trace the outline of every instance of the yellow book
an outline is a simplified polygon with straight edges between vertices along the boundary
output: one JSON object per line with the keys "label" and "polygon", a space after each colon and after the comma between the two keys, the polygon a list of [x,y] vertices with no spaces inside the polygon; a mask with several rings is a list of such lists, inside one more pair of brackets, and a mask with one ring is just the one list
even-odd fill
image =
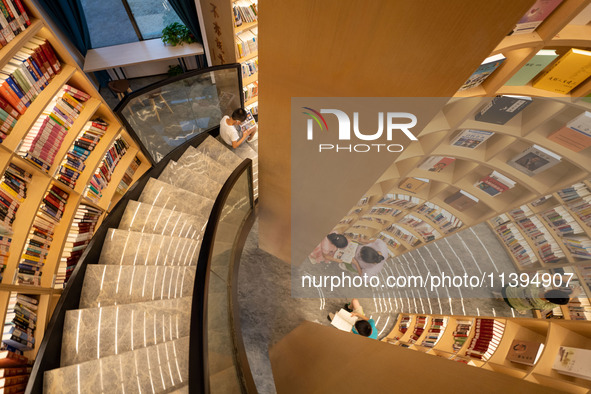
{"label": "yellow book", "polygon": [[10,196],[14,197],[17,201],[21,203],[25,200],[22,196],[18,194],[11,188],[4,183],[0,183],[0,187],[4,192],[9,194]]}
{"label": "yellow book", "polygon": [[536,78],[533,83],[533,87],[553,92],[566,94],[590,76],[591,76],[591,51],[587,51],[573,48],[571,49],[550,67]]}

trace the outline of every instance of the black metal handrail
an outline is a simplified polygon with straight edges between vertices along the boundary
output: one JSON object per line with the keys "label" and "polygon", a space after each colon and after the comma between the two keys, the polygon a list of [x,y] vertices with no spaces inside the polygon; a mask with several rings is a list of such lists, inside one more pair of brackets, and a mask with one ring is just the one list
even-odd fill
{"label": "black metal handrail", "polygon": [[[43,389],[43,378],[44,372],[60,367],[62,342],[62,336],[66,312],[70,310],[78,309],[86,270],[88,264],[98,264],[103,244],[109,228],[117,228],[129,201],[138,199],[149,179],[158,177],[169,162],[178,160],[190,146],[197,147],[209,134],[205,133],[197,136],[176,148],[163,159],[144,174],[128,191],[115,206],[97,230],[72,273],[66,286],[61,295],[47,327],[33,366],[26,390],[27,393],[41,393]],[[205,248],[209,251],[208,240],[213,240],[212,232],[215,233],[215,220],[219,219],[216,208],[223,205],[231,188],[242,173],[247,169],[252,173],[252,163],[250,159],[246,159],[232,174],[222,189],[215,203],[205,232],[201,250],[198,261],[201,261]],[[197,282],[206,276],[196,276],[196,287],[200,286]],[[200,264],[197,265],[197,273],[201,270]],[[205,288],[201,283],[201,288]]]}

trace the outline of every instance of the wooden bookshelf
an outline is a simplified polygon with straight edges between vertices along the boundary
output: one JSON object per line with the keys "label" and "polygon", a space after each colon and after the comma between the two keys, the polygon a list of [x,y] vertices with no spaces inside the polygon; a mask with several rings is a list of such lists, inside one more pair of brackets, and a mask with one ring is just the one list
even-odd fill
{"label": "wooden bookshelf", "polygon": [[[591,46],[591,25],[582,26],[568,25],[570,21],[591,2],[587,0],[564,0],[534,33],[506,36],[490,55],[503,53],[508,59],[479,86],[458,93],[418,135],[418,141],[411,144],[379,179],[375,186],[384,192],[372,194],[379,200],[381,195],[397,193],[407,194],[435,204],[461,220],[465,228],[497,216],[512,208],[529,203],[547,194],[554,194],[558,191],[591,176],[591,149],[575,152],[546,138],[582,112],[591,110],[591,104],[580,99],[591,92],[591,78],[584,82],[567,95],[554,93],[525,86],[504,86],[505,82],[541,49],[548,48],[556,49],[559,55],[574,47],[588,50]],[[509,94],[534,97],[532,104],[504,125],[479,122],[474,119],[475,114],[495,96]],[[561,163],[535,176],[529,176],[506,163],[534,143],[561,156]],[[517,183],[509,190],[493,197],[473,185],[481,179],[495,170]],[[493,131],[494,135],[474,149],[453,146],[449,143],[464,129],[475,129]],[[444,199],[459,190],[463,190],[478,198],[479,202],[473,207],[461,212],[446,204]],[[434,156],[455,157],[455,162],[439,173],[430,172],[417,168],[425,159]],[[398,188],[398,184],[407,177],[425,178],[430,180],[429,184],[414,195]],[[346,231],[356,225],[356,219],[345,225],[341,224],[336,228],[340,231]],[[579,260],[566,249],[567,261],[572,262]],[[357,218],[364,216],[371,206],[356,215]],[[376,215],[385,220],[397,221],[385,215]],[[583,225],[586,235],[591,234],[589,226]],[[433,225],[428,216],[425,221]],[[555,239],[553,230],[549,229]],[[440,234],[444,237],[450,234]]]}
{"label": "wooden bookshelf", "polygon": [[[149,160],[139,153],[139,147],[127,133],[107,104],[31,2],[24,0],[23,2],[31,19],[31,25],[6,46],[0,49],[0,66],[4,66],[33,36],[39,36],[49,41],[61,63],[61,70],[30,105],[7,137],[0,145],[0,169],[3,173],[11,162],[33,175],[32,181],[27,185],[27,197],[20,205],[12,225],[13,232],[9,258],[0,283],[0,315],[5,321],[8,302],[11,294],[18,293],[33,295],[39,298],[35,335],[35,348],[24,353],[30,359],[34,359],[42,340],[45,328],[57,303],[62,290],[53,286],[66,240],[75,214],[81,203],[97,206],[89,203],[83,196],[83,192],[89,180],[104,157],[108,149],[118,135],[123,135],[130,146],[129,161],[121,161],[111,181],[114,191],[104,198],[98,206],[103,212],[101,221],[112,201],[119,198],[114,192],[131,160],[137,153],[142,162],[133,177],[133,183],[151,167]],[[21,143],[49,103],[66,83],[89,94],[91,98],[83,103],[84,108],[67,133],[50,169],[46,172],[21,157],[18,152]],[[70,194],[61,219],[55,228],[52,242],[42,270],[40,286],[21,285],[15,284],[16,272],[29,236],[29,232],[43,198],[53,184]],[[64,157],[87,122],[98,117],[104,119],[109,125],[106,132],[85,161],[85,168],[73,188],[64,185],[55,177]]]}
{"label": "wooden bookshelf", "polygon": [[[211,1],[200,0],[201,11],[206,32],[212,65],[217,65],[233,63],[239,63],[243,64],[250,61],[258,60],[258,50],[254,50],[244,56],[240,56],[237,48],[236,41],[239,35],[254,28],[258,28],[258,19],[251,22],[242,21],[240,26],[235,25],[234,8],[237,2],[236,0],[215,0]],[[253,83],[258,82],[258,71],[252,74],[250,74],[243,70],[242,75],[242,83],[243,87]],[[253,115],[258,114],[258,95],[244,101],[245,107],[252,110]],[[251,2],[256,5],[257,0]],[[246,1],[250,4],[250,0]]]}
{"label": "wooden bookshelf", "polygon": [[[556,372],[552,367],[560,346],[568,346],[589,349],[591,345],[591,326],[587,324],[578,324],[574,321],[554,320],[545,320],[525,318],[501,318],[474,316],[458,316],[411,314],[399,314],[396,323],[390,333],[381,340],[396,346],[402,346],[415,351],[420,351],[457,362],[462,360],[474,367],[508,375],[550,387],[561,391],[575,393],[587,393],[591,388],[591,381],[564,375]],[[477,318],[494,319],[504,324],[504,329],[498,346],[488,360],[481,360],[465,355],[475,334],[475,322]],[[436,344],[431,348],[427,349],[419,344],[424,339],[429,323],[420,339],[416,343],[409,346],[407,342],[419,316],[428,316],[430,321],[437,318],[448,319],[444,330]],[[511,362],[505,358],[514,339],[537,342],[544,344],[544,348],[540,357],[536,364],[532,366]],[[453,333],[457,326],[458,321],[470,321],[472,324],[467,338],[460,349],[455,350],[453,346],[454,340]],[[404,317],[410,317],[411,321],[405,334],[400,332],[400,323]]]}

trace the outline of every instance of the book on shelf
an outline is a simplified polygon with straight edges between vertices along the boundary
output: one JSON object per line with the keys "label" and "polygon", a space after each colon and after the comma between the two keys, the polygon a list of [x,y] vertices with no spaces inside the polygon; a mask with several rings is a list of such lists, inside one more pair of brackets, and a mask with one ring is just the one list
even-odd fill
{"label": "book on shelf", "polygon": [[477,318],[475,325],[475,334],[465,354],[468,356],[486,361],[493,355],[499,345],[505,328],[505,324],[497,320],[493,319]]}
{"label": "book on shelf", "polygon": [[492,196],[498,195],[512,188],[517,184],[515,182],[496,171],[493,171],[492,173],[485,177],[475,184],[475,186],[484,192]]}
{"label": "book on shelf", "polygon": [[83,108],[83,104],[70,95],[66,86],[56,94],[37,120],[19,147],[19,154],[33,164],[47,173],[52,166],[55,159],[67,134]]}
{"label": "book on shelf", "polygon": [[29,362],[28,358],[16,352],[9,350],[0,350],[0,368],[18,368],[26,366]]}
{"label": "book on shelf", "polygon": [[9,163],[0,181],[0,274],[0,278],[2,277],[1,273],[6,265],[6,261],[9,255],[9,249],[11,241],[10,237],[13,233],[12,226],[21,203],[23,202],[27,195],[27,188],[32,179],[32,174],[24,170],[13,163]]}
{"label": "book on shelf", "polygon": [[14,39],[21,33],[24,32],[27,27],[31,25],[31,21],[27,11],[20,0],[6,0],[0,4],[0,48],[5,46]]}
{"label": "book on shelf", "polygon": [[430,179],[409,177],[405,179],[399,184],[399,188],[406,191],[413,193],[413,194],[416,193],[429,184],[429,180]]}
{"label": "book on shelf", "polygon": [[111,180],[111,177],[121,159],[126,153],[130,146],[122,137],[119,137],[112,145],[105,155],[99,166],[89,181],[89,183],[85,190],[85,197],[89,198],[92,202],[98,203],[103,194],[101,193],[109,184]]}
{"label": "book on shelf", "polygon": [[544,49],[541,50],[510,78],[505,84],[505,86],[522,86],[527,85],[530,81],[550,64],[554,60],[558,57],[555,50]]}
{"label": "book on shelf", "polygon": [[468,89],[479,86],[485,80],[501,65],[506,58],[501,54],[496,54],[485,59],[477,69],[459,89],[459,91],[467,90]]}
{"label": "book on shelf", "polygon": [[242,63],[241,64],[242,79],[247,78],[257,73],[258,71],[258,57],[255,58]]}
{"label": "book on shelf", "polygon": [[55,178],[70,188],[74,188],[78,179],[86,167],[85,162],[88,157],[94,149],[97,144],[105,133],[109,124],[100,118],[96,118],[87,122],[79,134],[73,145],[65,156],[59,169],[55,176]]}
{"label": "book on shelf", "polygon": [[553,365],[552,367],[556,372],[567,375],[587,380],[591,380],[591,350],[587,349],[563,346],[560,346]]}
{"label": "book on shelf", "polygon": [[412,317],[410,316],[403,316],[401,319],[399,326],[399,331],[404,334],[408,329],[412,320]]}
{"label": "book on shelf", "polygon": [[38,300],[34,298],[15,293],[12,293],[9,299],[2,340],[3,346],[14,348],[21,352],[32,350],[35,346],[35,339],[34,332],[36,327],[37,317],[37,308]]}
{"label": "book on shelf", "polygon": [[586,111],[569,122],[561,128],[547,137],[548,139],[561,145],[575,152],[579,152],[591,146],[591,112]]}
{"label": "book on shelf", "polygon": [[591,4],[589,4],[575,17],[569,22],[569,25],[574,25],[583,26],[589,24],[591,21]]}
{"label": "book on shelf", "polygon": [[460,132],[450,143],[453,146],[465,147],[466,148],[473,149],[477,147],[493,135],[494,135],[494,132],[481,130],[467,129]]}
{"label": "book on shelf", "polygon": [[452,344],[452,348],[454,352],[458,352],[462,348],[470,335],[472,328],[473,321],[469,320],[456,320],[456,327],[452,334],[454,339],[454,343]]}
{"label": "book on shelf", "polygon": [[414,329],[413,330],[408,341],[409,344],[413,344],[417,342],[423,334],[425,330],[425,328],[428,323],[430,319],[429,316],[416,316]]}
{"label": "book on shelf", "polygon": [[514,339],[512,342],[507,354],[505,358],[512,362],[532,366],[536,364],[538,360],[541,355],[544,348],[544,344],[540,342],[522,340],[518,339]]}
{"label": "book on shelf", "polygon": [[355,323],[358,319],[356,316],[354,316],[349,312],[344,309],[340,309],[334,316],[331,322],[331,325],[342,331],[351,332],[352,329]]}
{"label": "book on shelf", "polygon": [[450,157],[438,156],[429,157],[418,166],[418,168],[431,172],[440,172],[450,165],[455,161],[455,158]]}
{"label": "book on shelf", "polygon": [[19,263],[15,282],[19,284],[35,286],[40,286],[43,267],[53,240],[55,228],[62,218],[69,194],[55,185],[50,185],[41,203],[30,230],[27,242]]}
{"label": "book on shelf", "polygon": [[115,192],[123,195],[131,185],[133,181],[133,177],[135,173],[141,164],[141,160],[136,156],[130,165],[126,170]]}
{"label": "book on shelf", "polygon": [[54,284],[55,288],[65,287],[71,275],[79,260],[90,241],[93,235],[98,221],[102,214],[101,210],[86,204],[80,204],[74,216],[73,222],[66,240],[55,279]]}
{"label": "book on shelf", "polygon": [[256,81],[251,83],[244,87],[243,88],[244,100],[245,102],[250,100],[258,96],[258,81]]}
{"label": "book on shelf", "polygon": [[444,202],[449,205],[461,212],[466,210],[472,207],[478,203],[479,199],[462,190],[460,190],[445,199]]}
{"label": "book on shelf", "polygon": [[532,101],[531,97],[510,95],[502,95],[494,98],[479,111],[475,114],[475,120],[488,123],[503,125],[510,121],[515,116],[528,106]]}
{"label": "book on shelf", "polygon": [[560,162],[562,157],[546,149],[534,144],[534,145],[528,148],[507,162],[507,164],[528,175],[533,176],[546,170],[552,167]]}
{"label": "book on shelf", "polygon": [[258,50],[258,29],[255,27],[241,32],[237,34],[235,38],[236,48],[236,52],[237,58],[241,58],[245,57],[254,53]]}
{"label": "book on shelf", "polygon": [[549,91],[557,93],[567,94],[591,75],[591,51],[572,48],[565,54],[560,57],[557,61],[547,68],[539,75],[534,80],[532,86],[535,88]]}
{"label": "book on shelf", "polygon": [[447,318],[443,317],[433,317],[432,321],[426,336],[422,342],[421,346],[432,348],[437,344],[444,332],[447,324]]}
{"label": "book on shelf", "polygon": [[13,110],[17,112],[21,115],[24,114],[28,106],[34,101],[56,73],[60,66],[54,51],[48,41],[40,37],[33,37],[10,59],[0,72],[0,95],[2,98],[2,108],[6,113],[10,114],[15,118]]}
{"label": "book on shelf", "polygon": [[584,259],[591,259],[591,238],[584,236],[566,236],[562,238],[562,239],[566,246],[569,251],[574,257]]}
{"label": "book on shelf", "polygon": [[233,3],[234,25],[235,27],[239,27],[244,23],[251,23],[257,21],[258,16],[257,7],[257,1],[252,1],[240,0]]}
{"label": "book on shelf", "polygon": [[563,0],[537,0],[534,4],[517,23],[511,34],[515,35],[520,34],[526,34],[533,33],[536,29],[558,6]]}

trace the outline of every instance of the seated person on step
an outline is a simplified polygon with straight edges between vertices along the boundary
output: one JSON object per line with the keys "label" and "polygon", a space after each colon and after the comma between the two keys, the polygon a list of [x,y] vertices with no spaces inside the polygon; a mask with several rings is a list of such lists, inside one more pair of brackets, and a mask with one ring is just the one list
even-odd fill
{"label": "seated person on step", "polygon": [[246,120],[248,115],[244,109],[240,108],[234,110],[231,116],[224,116],[220,122],[220,137],[225,143],[235,149],[239,147],[245,140],[251,140],[256,132],[256,126],[244,132],[241,131],[240,124]]}

